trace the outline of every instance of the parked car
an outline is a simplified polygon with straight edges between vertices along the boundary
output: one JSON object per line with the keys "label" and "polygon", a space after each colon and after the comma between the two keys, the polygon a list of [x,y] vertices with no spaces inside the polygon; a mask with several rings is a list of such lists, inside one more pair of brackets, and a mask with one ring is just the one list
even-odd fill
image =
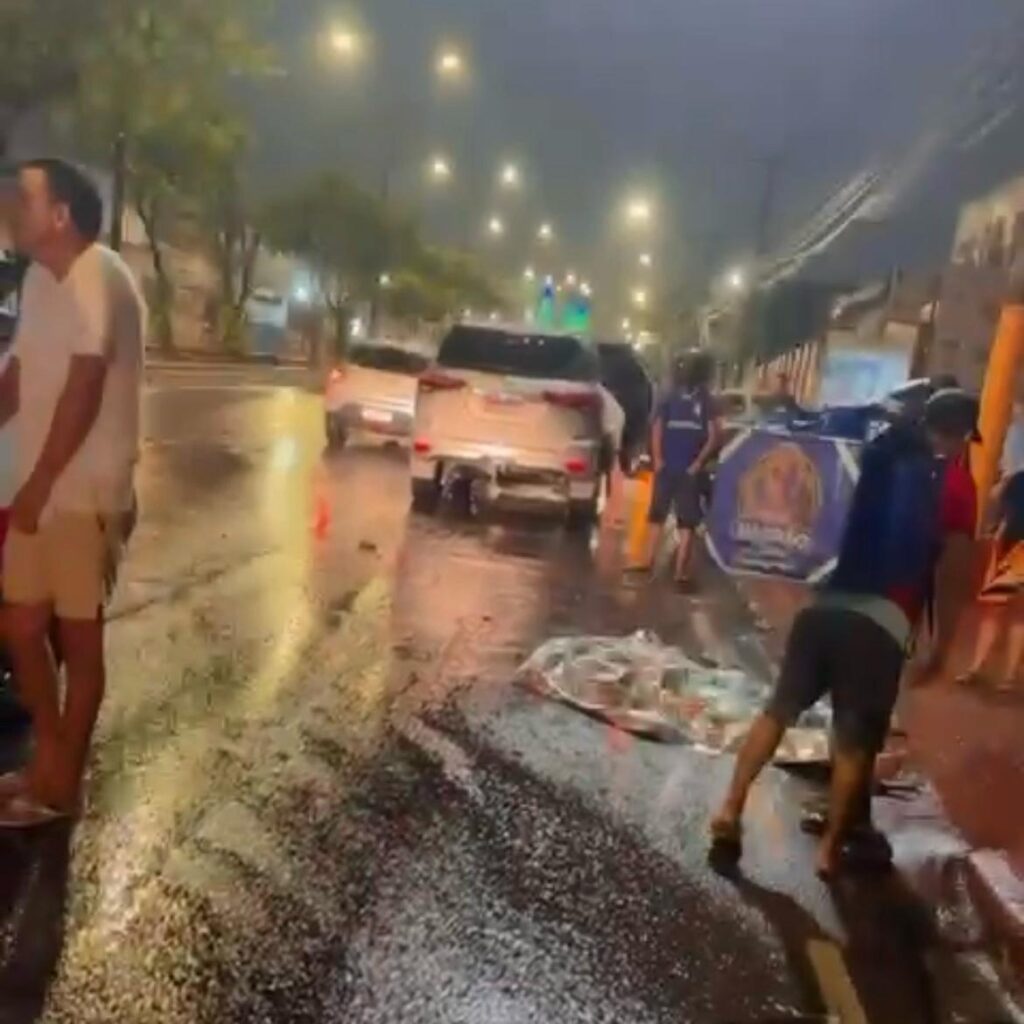
{"label": "parked car", "polygon": [[623,411],[624,421],[620,453],[623,471],[630,471],[637,460],[646,453],[649,443],[650,424],[653,408],[654,388],[646,369],[631,345],[625,342],[600,342],[597,347],[600,362],[601,380],[604,387],[614,398]]}
{"label": "parked car", "polygon": [[407,438],[411,432],[416,398],[417,378],[430,364],[429,352],[424,347],[400,342],[378,341],[355,345],[350,350],[346,359],[332,370],[328,379],[325,395],[325,425],[328,444],[333,447],[342,447],[353,434],[362,433],[397,439]]}
{"label": "parked car", "polygon": [[[463,474],[484,487],[487,501],[564,507],[575,524],[591,523],[599,514],[610,464],[618,445],[614,399],[602,389],[597,347],[575,335],[533,331],[529,328],[460,324],[453,327],[442,342],[436,362],[419,379],[413,439],[412,492],[414,506],[421,511],[433,511],[450,474]],[[618,410],[619,424],[625,416]]]}

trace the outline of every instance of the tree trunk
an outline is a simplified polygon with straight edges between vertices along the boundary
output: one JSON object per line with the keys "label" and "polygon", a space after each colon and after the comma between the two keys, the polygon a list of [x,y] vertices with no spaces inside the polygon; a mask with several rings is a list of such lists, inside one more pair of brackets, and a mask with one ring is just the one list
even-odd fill
{"label": "tree trunk", "polygon": [[127,139],[122,131],[115,140],[112,156],[112,175],[113,179],[112,190],[110,238],[110,248],[119,253],[123,246],[126,183],[127,175]]}
{"label": "tree trunk", "polygon": [[152,321],[158,344],[161,351],[168,353],[175,351],[173,316],[174,286],[167,267],[163,249],[159,239],[159,214],[157,202],[147,203],[140,200],[137,205],[139,216],[146,232],[155,279],[155,287],[153,296]]}

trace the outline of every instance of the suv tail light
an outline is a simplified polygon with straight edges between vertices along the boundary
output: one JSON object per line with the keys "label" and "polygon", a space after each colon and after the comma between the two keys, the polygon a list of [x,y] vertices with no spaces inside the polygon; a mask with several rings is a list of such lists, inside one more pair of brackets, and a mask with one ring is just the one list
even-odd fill
{"label": "suv tail light", "polygon": [[425,392],[457,390],[466,386],[466,382],[460,378],[435,369],[425,371],[419,378],[419,388]]}
{"label": "suv tail light", "polygon": [[602,406],[601,395],[596,391],[548,391],[544,393],[544,400],[557,407],[587,412],[599,412]]}

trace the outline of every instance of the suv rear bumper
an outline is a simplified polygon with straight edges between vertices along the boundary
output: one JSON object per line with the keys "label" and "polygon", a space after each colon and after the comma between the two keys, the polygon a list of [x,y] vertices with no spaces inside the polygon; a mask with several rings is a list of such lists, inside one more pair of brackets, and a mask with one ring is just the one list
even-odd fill
{"label": "suv rear bumper", "polygon": [[421,481],[442,481],[450,474],[465,474],[486,481],[488,500],[495,503],[537,506],[565,505],[588,502],[593,499],[600,478],[598,454],[594,446],[580,445],[573,457],[584,460],[588,466],[581,472],[571,472],[567,466],[568,459],[559,460],[551,452],[503,452],[498,448],[464,444],[451,444],[428,452],[414,451],[410,465],[412,478]]}

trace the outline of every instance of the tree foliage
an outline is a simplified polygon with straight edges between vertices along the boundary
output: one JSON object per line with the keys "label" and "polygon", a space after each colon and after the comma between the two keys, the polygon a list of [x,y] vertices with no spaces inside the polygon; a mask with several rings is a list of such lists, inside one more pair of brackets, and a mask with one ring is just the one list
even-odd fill
{"label": "tree foliage", "polygon": [[105,0],[84,3],[79,0],[5,0],[0,5],[0,39],[3,45],[3,58],[0,62],[0,159],[6,154],[13,129],[19,119],[37,107],[72,94],[78,86],[88,54],[89,25],[94,23],[97,8],[103,8]]}
{"label": "tree foliage", "polygon": [[270,244],[280,251],[293,253],[307,261],[316,271],[324,300],[335,322],[335,345],[342,351],[346,343],[350,308],[355,301],[375,298],[382,274],[413,258],[418,248],[418,240],[411,226],[393,216],[384,204],[342,174],[328,172],[315,177],[273,200],[265,210],[262,221],[265,236]]}
{"label": "tree foliage", "polygon": [[112,152],[123,154],[121,167],[128,197],[143,223],[151,251],[154,277],[153,324],[162,347],[173,347],[172,318],[174,287],[165,249],[176,226],[189,219],[204,227],[218,266],[222,306],[231,312],[220,317],[222,332],[236,340],[255,251],[241,204],[240,169],[247,143],[245,127],[229,101],[229,82],[241,75],[262,73],[270,68],[270,56],[255,40],[255,28],[262,4],[257,0],[101,0],[106,20],[103,49],[83,60],[76,99],[71,109],[71,126],[83,149],[107,163]]}
{"label": "tree foliage", "polygon": [[[274,247],[305,259],[317,271],[324,299],[335,320],[336,345],[344,347],[352,303],[369,300],[397,320],[439,320],[466,305],[491,308],[501,304],[497,292],[467,256],[425,246],[413,225],[345,176],[331,172],[314,177],[271,203],[263,220],[265,236]],[[390,277],[386,289],[378,285],[384,272]]]}

